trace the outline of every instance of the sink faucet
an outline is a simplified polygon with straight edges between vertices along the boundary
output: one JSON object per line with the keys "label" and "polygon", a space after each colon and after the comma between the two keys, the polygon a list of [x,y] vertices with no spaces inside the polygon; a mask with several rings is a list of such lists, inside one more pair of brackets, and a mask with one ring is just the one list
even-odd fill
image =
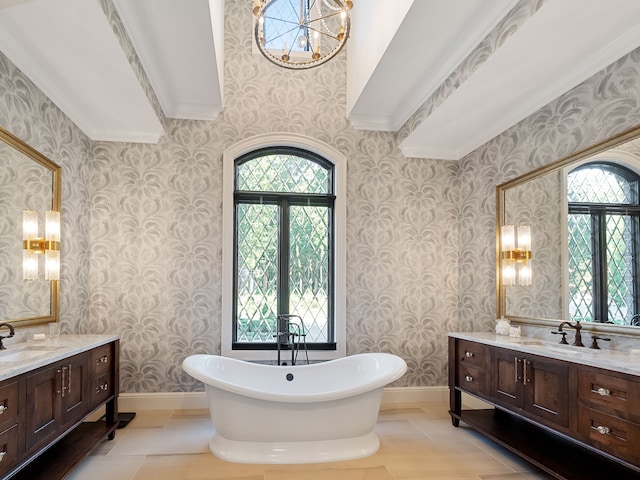
{"label": "sink faucet", "polygon": [[563,321],[559,326],[557,331],[562,332],[565,325],[576,330],[573,346],[584,347],[581,338],[581,331],[582,325],[581,327],[580,321],[576,321],[574,325],[567,321]]}
{"label": "sink faucet", "polygon": [[4,327],[4,326],[8,327],[9,331],[9,335],[5,336],[0,335],[0,350],[3,350],[7,348],[3,345],[2,340],[6,338],[10,338],[14,336],[15,332],[14,333],[14,328],[11,324],[5,322],[1,323],[0,322],[0,327]]}

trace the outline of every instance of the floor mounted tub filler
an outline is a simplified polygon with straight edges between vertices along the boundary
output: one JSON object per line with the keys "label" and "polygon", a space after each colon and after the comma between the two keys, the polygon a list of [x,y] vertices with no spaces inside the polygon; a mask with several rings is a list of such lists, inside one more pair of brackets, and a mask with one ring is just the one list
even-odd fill
{"label": "floor mounted tub filler", "polygon": [[184,360],[183,369],[190,375],[205,384],[211,416],[215,432],[209,443],[211,452],[223,460],[241,463],[266,463],[287,464],[338,461],[365,457],[377,452],[380,443],[373,430],[377,420],[384,386],[402,376],[407,368],[405,361],[398,356],[382,353],[364,353],[312,365],[283,366],[263,365],[215,355],[192,355]]}

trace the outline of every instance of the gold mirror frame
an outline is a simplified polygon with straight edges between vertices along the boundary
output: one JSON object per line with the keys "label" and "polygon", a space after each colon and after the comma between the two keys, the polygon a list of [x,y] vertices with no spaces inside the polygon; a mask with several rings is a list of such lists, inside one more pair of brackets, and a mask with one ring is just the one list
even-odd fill
{"label": "gold mirror frame", "polygon": [[[552,319],[524,317],[506,314],[506,287],[502,285],[501,256],[501,227],[505,222],[505,203],[506,193],[511,189],[542,176],[559,170],[629,141],[640,138],[640,125],[620,134],[598,143],[525,174],[515,178],[496,187],[496,314],[496,318],[506,318],[517,324],[554,327],[559,322],[568,319]],[[636,326],[626,326],[595,323],[586,323],[582,326],[587,330],[598,332],[636,336],[640,336],[640,328]],[[532,258],[535,262],[535,250]]]}
{"label": "gold mirror frame", "polygon": [[[61,167],[21,140],[0,126],[0,140],[31,160],[51,171],[52,175],[52,191],[51,206],[52,210],[60,211],[61,207]],[[15,327],[21,327],[30,326],[52,322],[59,322],[60,312],[60,280],[52,280],[50,283],[50,314],[48,315],[11,319],[3,319],[2,322],[9,322]]]}

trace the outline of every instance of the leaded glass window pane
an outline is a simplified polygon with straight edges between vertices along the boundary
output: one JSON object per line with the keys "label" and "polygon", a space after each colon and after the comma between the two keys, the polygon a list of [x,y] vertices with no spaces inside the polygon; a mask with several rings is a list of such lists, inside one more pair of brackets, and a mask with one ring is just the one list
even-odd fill
{"label": "leaded glass window pane", "polygon": [[569,216],[568,223],[569,267],[569,315],[572,320],[593,321],[594,317],[592,306],[593,300],[592,246],[591,242],[592,234],[590,214],[574,214]]}
{"label": "leaded glass window pane", "polygon": [[237,292],[236,296],[237,340],[243,342],[260,342],[271,341],[277,314],[277,276],[278,210],[276,205],[242,204],[237,206]]}
{"label": "leaded glass window pane", "polygon": [[607,266],[608,304],[609,320],[616,324],[625,324],[633,313],[633,280],[631,240],[631,217],[623,215],[609,215],[606,222],[607,230]]}
{"label": "leaded glass window pane", "polygon": [[597,321],[625,325],[631,324],[639,309],[638,298],[637,259],[640,206],[638,200],[638,181],[640,177],[629,169],[610,163],[589,163],[572,171],[567,178],[569,209],[568,229],[569,249],[569,313],[572,320]]}
{"label": "leaded glass window pane", "polygon": [[290,213],[290,262],[289,266],[290,304],[290,313],[301,316],[307,331],[307,341],[314,342],[328,342],[329,295],[329,209],[325,207],[292,206]]}
{"label": "leaded glass window pane", "polygon": [[307,159],[299,156],[287,154],[271,154],[252,159],[237,166],[236,190],[249,191],[307,193],[325,194],[330,193],[330,171],[316,162]]}
{"label": "leaded glass window pane", "polygon": [[568,202],[580,202],[612,204],[627,204],[633,202],[633,193],[630,182],[621,175],[598,166],[591,166],[593,167],[580,168],[570,173],[567,178],[568,186]]}

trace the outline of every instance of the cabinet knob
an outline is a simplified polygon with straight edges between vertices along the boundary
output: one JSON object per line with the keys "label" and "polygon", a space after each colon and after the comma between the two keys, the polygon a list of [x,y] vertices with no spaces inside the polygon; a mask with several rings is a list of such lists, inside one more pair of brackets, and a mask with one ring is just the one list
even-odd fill
{"label": "cabinet knob", "polygon": [[2,451],[1,453],[0,451],[0,461],[1,463],[4,457],[7,452],[6,451]]}
{"label": "cabinet knob", "polygon": [[0,405],[0,414],[3,414],[8,408],[8,406],[4,405]]}
{"label": "cabinet knob", "polygon": [[473,352],[467,351],[466,350],[465,355],[468,358],[472,358],[474,356]]}
{"label": "cabinet knob", "polygon": [[610,429],[607,427],[603,426],[600,426],[596,427],[596,429],[600,434],[605,435],[609,434],[610,433]]}
{"label": "cabinet knob", "polygon": [[609,389],[600,387],[599,389],[598,387],[597,393],[602,396],[610,396],[610,391]]}
{"label": "cabinet knob", "polygon": [[96,360],[96,363],[97,365],[101,363],[108,363],[108,357],[109,356],[105,355]]}
{"label": "cabinet knob", "polygon": [[468,382],[472,382],[473,381],[473,377],[470,375],[466,374],[465,376],[465,380]]}

